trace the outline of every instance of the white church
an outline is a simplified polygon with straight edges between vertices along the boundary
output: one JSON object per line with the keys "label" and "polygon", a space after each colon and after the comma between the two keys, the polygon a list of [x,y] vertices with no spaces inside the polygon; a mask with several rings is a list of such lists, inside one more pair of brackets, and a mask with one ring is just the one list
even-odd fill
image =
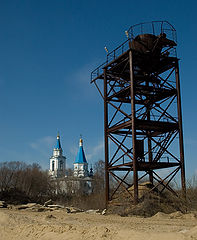
{"label": "white church", "polygon": [[59,133],[58,133],[55,147],[53,150],[53,154],[50,159],[50,165],[49,174],[51,177],[53,181],[58,181],[61,186],[61,190],[67,193],[70,191],[74,194],[76,190],[79,191],[90,194],[93,190],[93,183],[92,185],[93,177],[93,169],[88,170],[88,163],[86,159],[83,147],[83,142],[82,138],[80,138],[79,145],[79,150],[73,165],[73,176],[68,176],[66,166],[66,158],[63,154],[63,150],[61,146]]}

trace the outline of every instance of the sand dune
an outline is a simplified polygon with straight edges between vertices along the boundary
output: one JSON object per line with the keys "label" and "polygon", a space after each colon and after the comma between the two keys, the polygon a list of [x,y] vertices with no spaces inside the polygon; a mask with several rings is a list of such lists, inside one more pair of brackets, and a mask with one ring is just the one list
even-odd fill
{"label": "sand dune", "polygon": [[109,215],[105,216],[97,214],[80,213],[70,214],[63,209],[50,212],[35,212],[24,210],[0,209],[0,240],[32,240],[36,239],[47,240],[64,240],[91,239],[99,240],[97,239],[130,240],[142,240],[146,239],[153,240],[182,240],[197,239],[197,219],[194,213],[184,215],[180,213],[166,214],[158,213],[154,216],[150,218],[132,217],[122,217],[114,215]]}

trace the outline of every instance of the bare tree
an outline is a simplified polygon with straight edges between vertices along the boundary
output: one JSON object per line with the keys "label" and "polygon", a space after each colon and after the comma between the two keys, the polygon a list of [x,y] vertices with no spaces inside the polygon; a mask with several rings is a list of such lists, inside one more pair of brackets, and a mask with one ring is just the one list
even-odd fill
{"label": "bare tree", "polygon": [[99,192],[103,191],[105,186],[103,185],[105,184],[104,180],[105,174],[105,164],[103,160],[101,160],[97,161],[94,165],[94,178],[93,176],[94,182],[94,192]]}
{"label": "bare tree", "polygon": [[28,199],[34,201],[40,201],[45,196],[49,196],[52,192],[52,185],[47,172],[46,171],[42,171],[41,167],[37,164],[28,165],[22,162],[5,162],[0,164],[0,196],[2,199],[2,196],[13,199],[15,194],[15,199],[18,195],[19,200]]}

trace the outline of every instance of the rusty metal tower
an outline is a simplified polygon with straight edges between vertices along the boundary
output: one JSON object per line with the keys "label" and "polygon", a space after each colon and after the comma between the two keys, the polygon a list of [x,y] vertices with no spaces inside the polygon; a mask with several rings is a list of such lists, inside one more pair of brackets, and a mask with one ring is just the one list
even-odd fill
{"label": "rusty metal tower", "polygon": [[[186,191],[185,180],[184,154],[181,103],[179,71],[178,59],[176,55],[176,30],[169,22],[165,21],[153,21],[155,22],[143,23],[132,26],[125,32],[127,36],[127,40],[114,50],[107,54],[107,60],[91,73],[91,81],[97,88],[104,101],[104,123],[105,145],[105,173],[106,195],[106,203],[113,199],[114,196],[119,193],[120,188],[125,190],[131,197],[134,203],[139,202],[138,186],[141,181],[148,177],[152,186],[150,190],[151,191],[160,186],[160,191],[167,189],[175,194],[177,194],[169,184],[176,175],[180,172],[183,195]],[[117,183],[116,187],[111,188],[109,179],[110,175]],[[132,186],[133,192],[127,190]]]}

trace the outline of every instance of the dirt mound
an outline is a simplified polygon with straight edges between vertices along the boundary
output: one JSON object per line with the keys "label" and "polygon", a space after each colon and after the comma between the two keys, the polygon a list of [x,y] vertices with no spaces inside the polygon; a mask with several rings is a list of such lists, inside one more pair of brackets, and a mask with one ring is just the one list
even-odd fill
{"label": "dirt mound", "polygon": [[127,201],[117,204],[116,202],[114,205],[113,200],[109,205],[107,210],[107,214],[117,214],[123,216],[133,216],[133,215],[146,217],[150,217],[155,215],[156,213],[161,212],[168,214],[175,212],[178,210],[176,206],[167,201],[162,201],[159,199],[158,201],[158,196],[152,195],[154,194],[150,194],[147,196],[140,202],[136,205],[131,201],[125,202]]}
{"label": "dirt mound", "polygon": [[[145,193],[146,194],[149,193],[152,188],[154,187],[152,183],[150,182],[145,182],[138,184],[138,194],[139,198],[143,197]],[[129,188],[128,187],[128,191],[134,195],[134,186],[133,186]],[[152,191],[156,193],[159,191],[156,189],[156,188]]]}
{"label": "dirt mound", "polygon": [[182,215],[182,219],[191,219],[196,220],[197,218],[196,214],[194,213],[187,213],[189,214],[184,214]]}
{"label": "dirt mound", "polygon": [[171,219],[178,219],[183,217],[183,213],[179,211],[175,211],[177,212],[174,212],[170,214],[169,215]]}
{"label": "dirt mound", "polygon": [[171,216],[162,212],[159,212],[157,213],[153,216],[150,218],[155,219],[162,219],[160,218],[165,219],[169,219],[170,217]]}
{"label": "dirt mound", "polygon": [[[139,183],[139,203],[135,206],[132,200],[134,193],[134,188],[133,186],[127,189],[128,191],[119,192],[117,191],[116,195],[110,203],[108,207],[107,214],[117,214],[123,216],[130,216],[134,215],[146,217],[150,217],[155,215],[156,213],[161,212],[168,214],[173,213],[178,211],[185,213],[187,209],[186,210],[186,205],[184,201],[180,198],[179,198],[168,191],[163,191],[162,194],[159,194],[159,190],[153,186],[150,182]],[[177,213],[178,214],[170,217],[174,218],[178,218],[180,214]]]}

